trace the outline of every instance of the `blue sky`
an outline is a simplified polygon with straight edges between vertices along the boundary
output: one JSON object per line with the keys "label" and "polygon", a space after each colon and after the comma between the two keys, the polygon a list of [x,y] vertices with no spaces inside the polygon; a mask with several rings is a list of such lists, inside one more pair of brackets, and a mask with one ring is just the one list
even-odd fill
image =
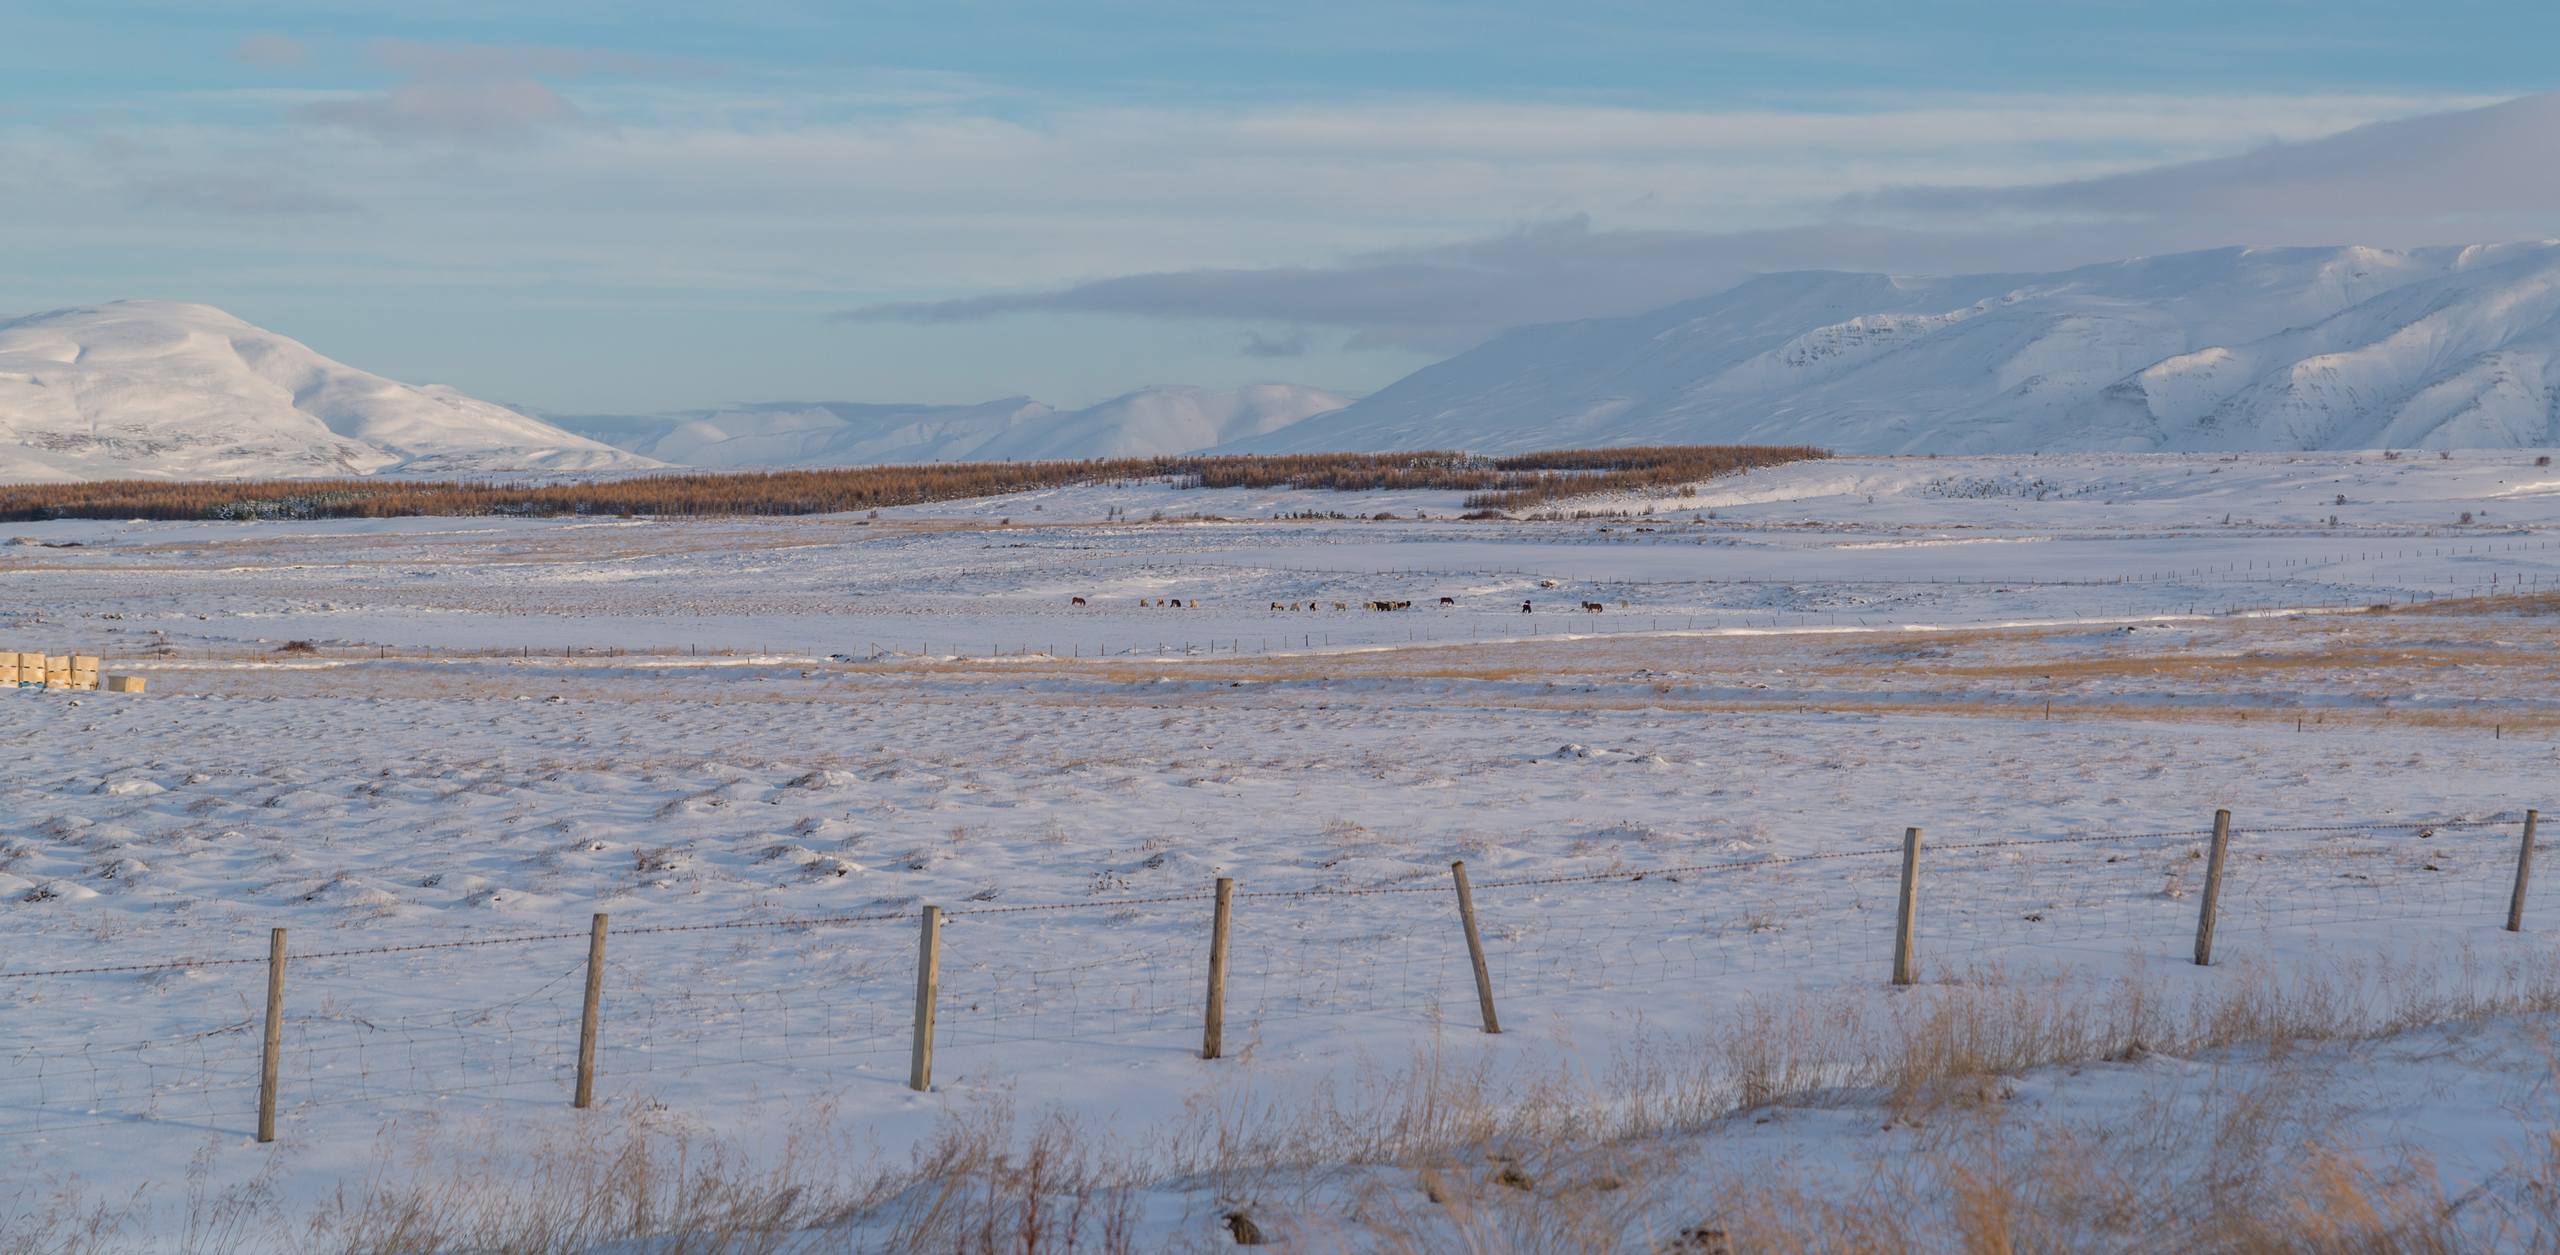
{"label": "blue sky", "polygon": [[1635,311],[1761,270],[1815,265],[1923,270],[2042,267],[2217,243],[2422,243],[2560,233],[2553,130],[2548,91],[2560,6],[2516,4],[2074,3],[1522,4],[462,3],[134,3],[0,3],[0,312],[141,296],[213,302],[363,367],[553,411],[647,411],[766,399],[975,400],[1022,392],[1073,405],[1150,383],[1287,379],[1363,391],[1511,322]]}

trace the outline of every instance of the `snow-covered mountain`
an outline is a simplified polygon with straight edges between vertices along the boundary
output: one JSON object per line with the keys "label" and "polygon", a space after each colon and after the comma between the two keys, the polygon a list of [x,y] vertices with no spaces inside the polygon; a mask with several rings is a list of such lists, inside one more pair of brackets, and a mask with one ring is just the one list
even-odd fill
{"label": "snow-covered mountain", "polygon": [[709,468],[846,465],[964,460],[1074,459],[1175,454],[1271,433],[1350,403],[1347,397],[1295,384],[1259,384],[1231,390],[1157,386],[1066,412],[1022,396],[973,405],[919,406],[835,403],[776,402],[667,416],[554,416],[555,423],[663,462]]}
{"label": "snow-covered mountain", "polygon": [[974,405],[906,405],[783,401],[663,415],[546,415],[561,427],[670,464],[713,469],[867,464],[967,459],[979,448],[1017,425],[1040,421],[1055,411],[1027,398],[1017,397]]}
{"label": "snow-covered mountain", "polygon": [[654,462],[445,387],[406,385],[344,365],[207,305],[124,300],[97,307],[62,309],[0,322],[0,481],[130,478],[300,477],[383,473],[473,474],[506,471],[596,471],[642,469]]}
{"label": "snow-covered mountain", "polygon": [[1814,443],[1849,452],[1995,452],[2049,450],[2269,450],[2560,445],[2560,242],[2395,251],[2368,248],[2230,249],[2127,261],[2055,273],[1916,278],[1825,272],[1779,273],[1644,315],[1522,328],[1412,375],[1336,413],[1225,446],[1231,452],[1451,448],[1490,452],[1647,443]]}

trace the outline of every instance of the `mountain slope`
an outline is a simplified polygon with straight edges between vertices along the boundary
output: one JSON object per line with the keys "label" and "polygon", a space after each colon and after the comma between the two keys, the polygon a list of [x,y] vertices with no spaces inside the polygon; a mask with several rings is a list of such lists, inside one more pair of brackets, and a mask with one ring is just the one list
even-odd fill
{"label": "mountain slope", "polygon": [[1458,447],[1487,452],[1664,442],[1816,443],[1851,452],[2002,452],[2052,449],[2203,450],[2560,445],[2560,242],[2397,251],[2362,248],[2226,250],[2143,259],[2060,272],[1918,279],[1820,272],[1776,274],[1644,315],[1517,329],[1331,414],[1225,447],[1251,452]]}
{"label": "mountain slope", "polygon": [[651,461],[441,386],[408,386],[337,362],[209,306],[125,300],[0,321],[0,479],[300,477],[357,474],[623,470],[650,467]]}
{"label": "mountain slope", "polygon": [[1350,399],[1321,390],[1288,384],[1262,384],[1224,391],[1184,387],[1147,388],[1077,411],[1060,411],[1022,396],[973,405],[917,406],[834,403],[777,402],[662,417],[557,416],[557,423],[664,462],[707,468],[843,465],[964,460],[1076,459],[1180,453],[1279,431],[1308,417],[1341,408]]}
{"label": "mountain slope", "polygon": [[1236,440],[1271,435],[1316,415],[1337,411],[1352,399],[1314,388],[1288,384],[1257,384],[1229,390],[1182,387],[1148,388],[1012,429],[988,447],[989,456],[1019,459],[1151,456],[1189,452]]}
{"label": "mountain slope", "polygon": [[665,416],[553,416],[564,427],[671,464],[714,469],[865,464],[966,459],[1012,426],[1041,419],[1053,412],[1045,405],[1018,397],[974,405],[928,406],[841,403],[775,402]]}

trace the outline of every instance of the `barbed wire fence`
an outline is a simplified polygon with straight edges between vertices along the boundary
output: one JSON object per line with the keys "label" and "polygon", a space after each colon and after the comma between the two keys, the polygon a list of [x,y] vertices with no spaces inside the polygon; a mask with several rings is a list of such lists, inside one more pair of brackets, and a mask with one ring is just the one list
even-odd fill
{"label": "barbed wire fence", "polygon": [[[2218,933],[2222,955],[2304,930],[2407,919],[2520,930],[2526,919],[2539,813],[2300,826],[2091,833],[1921,843],[1914,875],[1897,845],[1478,880],[1462,895],[1463,865],[1383,884],[1266,889],[1233,884],[1162,896],[665,925],[494,936],[260,956],[204,956],[0,972],[20,1015],[64,1010],[52,1040],[0,1049],[0,1138],[114,1126],[234,1133],[348,1106],[394,1109],[470,1095],[549,1105],[602,1083],[629,1095],[703,1080],[804,1094],[862,1079],[931,1088],[937,1059],[974,1077],[1021,1063],[1025,1049],[1214,1053],[1220,1040],[1249,1047],[1268,1033],[1323,1038],[1309,1023],[1360,1017],[1425,1026],[1471,1025],[1495,1007],[1564,1014],[1628,995],[1760,973],[1885,981],[1906,898],[1920,981],[2023,949],[2048,957],[2207,957],[2199,933]],[[113,1014],[147,1004],[163,1019],[153,1036],[118,1040]],[[782,965],[790,980],[751,987],[717,977],[752,960]],[[600,966],[578,946],[603,935]],[[1482,937],[1480,984],[1469,934]]]}

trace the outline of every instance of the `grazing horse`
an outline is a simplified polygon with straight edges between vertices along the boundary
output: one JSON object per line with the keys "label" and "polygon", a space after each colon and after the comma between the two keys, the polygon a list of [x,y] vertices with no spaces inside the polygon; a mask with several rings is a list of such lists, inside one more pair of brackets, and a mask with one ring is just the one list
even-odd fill
{"label": "grazing horse", "polygon": [[1533,606],[1530,601],[1524,600],[1521,609],[1521,613],[1528,614],[1533,613]]}
{"label": "grazing horse", "polygon": [[1087,606],[1087,598],[1081,596],[1071,597],[1071,606]]}
{"label": "grazing horse", "polygon": [[1582,607],[1586,612],[1595,613],[1599,613],[1604,611],[1605,607],[1604,603],[1592,602],[1582,602]]}
{"label": "grazing horse", "polygon": [[1337,611],[1347,611],[1349,607],[1347,603],[1339,601],[1333,602],[1333,609]]}
{"label": "grazing horse", "polygon": [[1453,597],[1445,596],[1439,598],[1438,605],[1445,607],[1454,607],[1457,603]]}

